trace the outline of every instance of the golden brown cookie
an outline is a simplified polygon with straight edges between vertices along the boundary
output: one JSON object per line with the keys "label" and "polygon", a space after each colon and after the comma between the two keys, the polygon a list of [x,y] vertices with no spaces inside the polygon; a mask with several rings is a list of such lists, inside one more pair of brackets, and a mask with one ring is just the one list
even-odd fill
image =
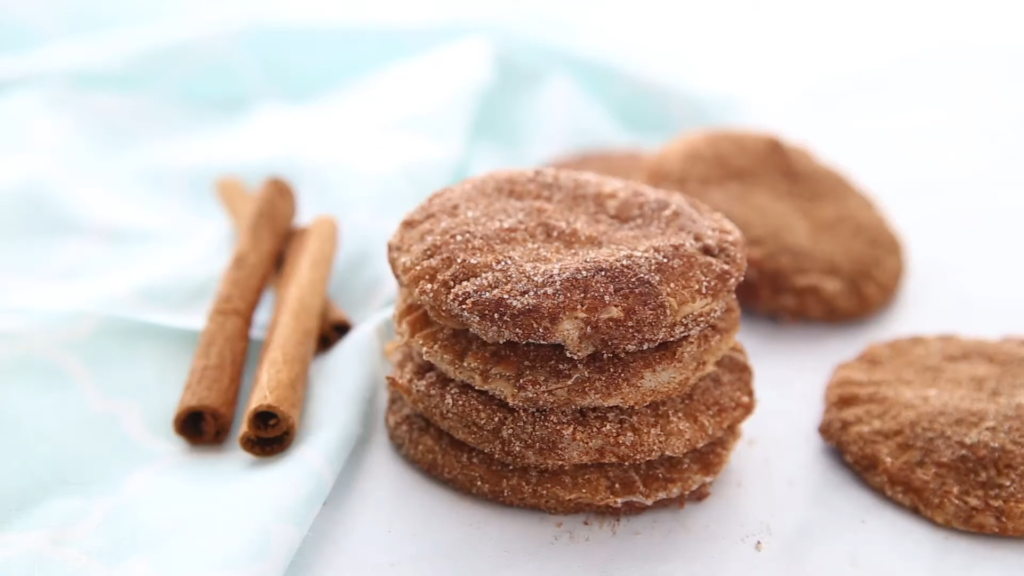
{"label": "golden brown cookie", "polygon": [[452,379],[464,381],[517,407],[542,408],[569,408],[611,406],[640,406],[686,393],[698,379],[713,369],[716,362],[731,347],[740,323],[740,308],[733,297],[724,313],[707,328],[696,334],[642,351],[619,356],[592,354],[582,359],[569,358],[559,345],[506,343],[502,344],[489,343],[465,330],[451,328],[434,321],[424,309],[403,291],[399,295],[395,308],[395,322],[397,334],[427,360]]}
{"label": "golden brown cookie", "polygon": [[722,471],[739,436],[738,428],[727,431],[722,437],[681,457],[668,456],[638,464],[589,464],[549,470],[507,465],[457,440],[412,410],[400,394],[390,393],[386,418],[386,425],[392,442],[406,459],[429,475],[460,491],[507,505],[536,509],[555,514],[568,514],[585,512],[630,513],[640,512],[654,506],[684,503],[688,495],[694,494],[701,498],[707,495],[707,487]]}
{"label": "golden brown cookie", "polygon": [[700,331],[716,319],[745,271],[742,238],[737,229],[721,215],[681,195],[622,180],[582,172],[546,169],[494,172],[439,191],[406,217],[389,243],[389,259],[397,280],[437,321],[456,328],[466,328],[487,341],[561,344],[570,356],[581,358],[595,351],[620,354],[644,349]]}
{"label": "golden brown cookie", "polygon": [[1024,339],[971,340],[948,336],[909,338],[872,346],[857,358],[838,367],[828,387],[821,434],[869,484],[892,499],[943,526],[981,533],[1024,536]]}
{"label": "golden brown cookie", "polygon": [[643,178],[647,156],[644,152],[632,150],[593,150],[559,158],[549,164],[551,167],[583,171],[630,180],[639,181]]}
{"label": "golden brown cookie", "polygon": [[504,462],[516,465],[549,468],[591,463],[637,463],[667,455],[680,456],[705,444],[743,421],[754,410],[752,372],[742,348],[738,344],[719,360],[714,371],[700,380],[688,394],[637,408],[618,407],[544,410],[515,409],[493,396],[445,376],[405,345],[397,350],[394,375],[387,377],[391,389],[401,394],[416,411],[459,440]]}
{"label": "golden brown cookie", "polygon": [[680,190],[722,212],[742,230],[747,242],[748,271],[737,293],[742,305],[758,312],[783,318],[840,321],[868,316],[886,306],[895,297],[903,269],[900,243],[889,226],[872,203],[846,179],[801,149],[767,135],[723,130],[691,133],[676,140],[651,157],[644,180],[654,186]]}

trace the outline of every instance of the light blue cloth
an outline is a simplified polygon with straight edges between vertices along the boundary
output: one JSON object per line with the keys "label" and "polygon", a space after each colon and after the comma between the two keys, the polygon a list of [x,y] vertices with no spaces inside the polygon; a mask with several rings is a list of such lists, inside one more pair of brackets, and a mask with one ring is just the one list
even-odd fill
{"label": "light blue cloth", "polygon": [[[655,84],[528,43],[452,31],[345,30],[264,26],[130,39],[114,46],[0,54],[0,422],[0,574],[281,574],[314,518],[365,422],[368,396],[384,379],[381,352],[394,285],[385,257],[386,240],[404,214],[432,191],[463,177],[497,167],[533,165],[577,147],[651,145],[690,125],[719,120],[713,107],[664,91]],[[341,345],[314,363],[301,434],[287,454],[267,461],[250,458],[232,440],[219,449],[190,449],[172,433],[171,422],[204,316],[234,241],[231,228],[211,189],[216,176],[237,173],[254,184],[271,173],[289,178],[298,192],[300,221],[327,212],[340,222],[341,240],[330,295],[360,323]],[[265,301],[257,313],[256,336],[267,326],[269,307]],[[253,343],[246,383],[260,347]]]}

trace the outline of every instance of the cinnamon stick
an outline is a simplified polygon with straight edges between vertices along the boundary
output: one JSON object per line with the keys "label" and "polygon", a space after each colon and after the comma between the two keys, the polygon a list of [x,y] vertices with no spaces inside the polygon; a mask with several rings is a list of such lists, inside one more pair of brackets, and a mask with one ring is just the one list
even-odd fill
{"label": "cinnamon stick", "polygon": [[287,250],[277,290],[277,301],[245,414],[239,442],[243,449],[257,456],[271,456],[286,450],[295,438],[303,406],[310,363],[315,353],[320,325],[336,244],[336,225],[330,217],[319,217],[307,229],[296,232]]}
{"label": "cinnamon stick", "polygon": [[[317,352],[323,352],[329,349],[347,334],[352,329],[352,323],[347,314],[328,298],[322,311],[317,346]],[[218,182],[217,187],[218,196],[231,217],[236,226],[240,226],[254,198],[247,192],[244,183],[234,178],[223,178]],[[276,290],[279,274],[275,273],[272,282]]]}
{"label": "cinnamon stick", "polygon": [[191,444],[209,444],[223,442],[231,428],[247,350],[253,313],[271,276],[288,236],[295,210],[293,196],[287,184],[273,178],[265,184],[239,228],[239,238],[228,267],[222,278],[204,330],[201,334],[190,372],[174,420],[174,430]]}

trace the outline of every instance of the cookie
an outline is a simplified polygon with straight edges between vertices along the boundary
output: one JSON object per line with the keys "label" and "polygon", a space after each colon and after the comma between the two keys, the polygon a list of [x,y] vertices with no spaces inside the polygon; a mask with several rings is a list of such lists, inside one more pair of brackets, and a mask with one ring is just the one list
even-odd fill
{"label": "cookie", "polygon": [[682,339],[664,343],[646,350],[619,356],[592,354],[582,359],[569,358],[561,346],[541,344],[489,343],[465,330],[450,328],[433,320],[426,311],[405,292],[401,292],[395,306],[396,334],[449,378],[466,382],[516,407],[525,408],[569,408],[611,406],[640,406],[686,393],[701,377],[711,371],[718,360],[731,346],[740,324],[740,310],[734,298],[729,301],[725,312],[706,329]]}
{"label": "cookie", "polygon": [[620,407],[546,410],[516,409],[486,393],[446,377],[406,346],[398,349],[395,360],[395,373],[388,377],[391,390],[400,393],[416,411],[459,440],[504,462],[516,465],[549,468],[591,463],[636,463],[668,455],[680,456],[705,444],[743,421],[753,410],[752,372],[742,348],[737,345],[716,364],[716,370],[701,379],[688,394],[637,408]]}
{"label": "cookie", "polygon": [[594,352],[623,353],[645,349],[701,331],[718,317],[746,269],[741,233],[722,215],[681,195],[622,180],[581,172],[547,168],[494,172],[439,191],[407,216],[389,242],[389,259],[398,282],[440,323],[469,330],[489,342],[549,343],[564,346],[567,354],[578,359]]}
{"label": "cookie", "polygon": [[902,251],[897,237],[873,204],[845,178],[819,162],[806,151],[764,134],[727,131],[711,131],[688,134],[669,144],[652,157],[643,179],[650,185],[682,191],[722,212],[742,230],[747,242],[748,271],[736,294],[745,308],[779,318],[825,321],[843,321],[869,316],[891,303],[897,291],[903,271]]}
{"label": "cookie", "polygon": [[595,464],[571,466],[553,470],[510,466],[457,440],[412,410],[399,393],[389,395],[386,424],[391,441],[406,459],[432,477],[460,491],[507,505],[535,509],[555,514],[569,514],[587,512],[618,513],[637,513],[652,507],[685,503],[687,496],[692,494],[701,498],[707,495],[707,487],[722,471],[739,436],[739,429],[729,430],[720,438],[681,457],[668,456],[638,464]]}
{"label": "cookie", "polygon": [[629,150],[593,150],[558,158],[548,165],[552,167],[589,172],[629,180],[639,181],[643,178],[647,156],[644,152]]}
{"label": "cookie", "polygon": [[827,389],[826,408],[820,430],[824,440],[839,450],[849,465],[873,487],[890,498],[941,525],[972,532],[1024,536],[1024,339],[970,340],[947,336],[910,338],[871,346],[859,357],[838,367]]}

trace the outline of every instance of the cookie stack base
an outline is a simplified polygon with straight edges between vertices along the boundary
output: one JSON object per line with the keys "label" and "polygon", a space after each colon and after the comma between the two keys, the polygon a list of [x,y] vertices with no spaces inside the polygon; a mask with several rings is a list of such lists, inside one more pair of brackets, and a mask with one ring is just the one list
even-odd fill
{"label": "cookie stack base", "polygon": [[681,456],[712,441],[748,417],[754,406],[751,370],[742,347],[737,344],[716,363],[714,371],[700,379],[688,393],[640,407],[618,407],[535,410],[516,408],[470,385],[450,379],[434,366],[422,359],[412,347],[400,344],[394,351],[395,372],[387,378],[391,390],[402,395],[415,411],[455,438],[508,464],[542,468],[563,468],[570,465],[597,463],[638,463],[664,456]]}
{"label": "cookie stack base", "polygon": [[557,514],[592,512],[625,514],[640,512],[652,507],[684,504],[688,496],[701,500],[707,493],[707,487],[722,471],[740,434],[737,426],[703,447],[679,457],[667,456],[637,464],[585,464],[551,470],[514,466],[500,462],[487,454],[457,440],[416,413],[400,394],[391,392],[389,396],[386,424],[391,441],[406,459],[429,475],[460,491],[511,506],[530,508]]}

